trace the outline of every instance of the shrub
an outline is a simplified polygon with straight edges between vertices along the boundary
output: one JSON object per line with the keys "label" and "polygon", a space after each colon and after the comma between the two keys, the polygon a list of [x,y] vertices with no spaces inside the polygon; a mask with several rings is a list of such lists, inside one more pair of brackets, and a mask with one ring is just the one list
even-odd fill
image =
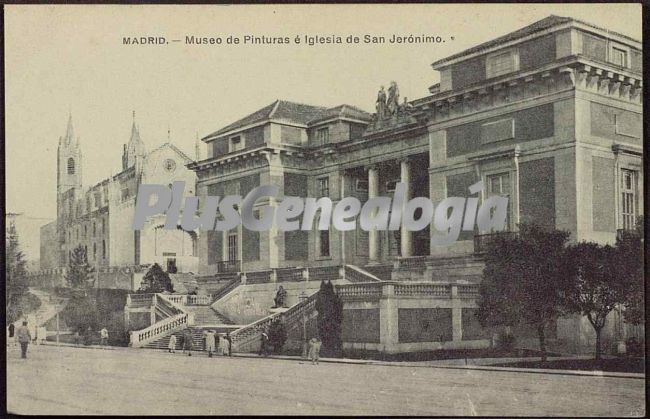
{"label": "shrub", "polygon": [[277,354],[280,353],[287,339],[287,333],[283,323],[279,320],[275,320],[270,324],[268,332],[269,339],[269,343],[273,348],[273,352]]}
{"label": "shrub", "polygon": [[515,336],[511,333],[505,332],[505,331],[500,334],[498,341],[498,345],[499,349],[508,351],[513,350],[515,346],[516,340]]}

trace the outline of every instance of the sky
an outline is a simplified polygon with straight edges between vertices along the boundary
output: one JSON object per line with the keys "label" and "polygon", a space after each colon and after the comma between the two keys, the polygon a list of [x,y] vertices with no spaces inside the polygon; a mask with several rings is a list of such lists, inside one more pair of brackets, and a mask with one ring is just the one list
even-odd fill
{"label": "sky", "polygon": [[[29,260],[39,258],[39,227],[56,217],[56,151],[59,137],[64,135],[69,113],[83,150],[83,185],[90,186],[120,170],[122,146],[129,138],[134,110],[142,139],[150,151],[169,140],[192,157],[197,136],[202,137],[278,99],[323,106],[354,105],[372,113],[379,86],[396,80],[402,97],[413,99],[428,95],[428,87],[440,80],[430,64],[437,60],[515,30],[553,14],[576,18],[642,40],[641,4],[500,4],[390,5],[197,5],[187,6],[165,5],[5,5],[5,113],[6,211],[21,213],[16,222],[21,245]],[[186,36],[205,37],[252,36],[361,36],[366,35],[437,35],[446,40],[440,44],[409,44],[251,45],[186,45],[182,42],[163,45],[122,45],[123,37],[157,36],[184,40]]]}

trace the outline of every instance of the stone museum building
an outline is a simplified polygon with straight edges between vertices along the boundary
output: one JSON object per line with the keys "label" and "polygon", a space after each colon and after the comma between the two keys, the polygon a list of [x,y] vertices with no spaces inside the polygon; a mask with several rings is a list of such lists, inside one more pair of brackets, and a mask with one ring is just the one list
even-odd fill
{"label": "stone museum building", "polygon": [[[642,42],[568,17],[550,16],[524,28],[432,63],[441,80],[416,100],[400,99],[398,84],[392,81],[379,90],[373,115],[346,103],[332,108],[277,100],[202,138],[208,149],[208,158],[187,165],[197,176],[197,196],[245,195],[259,185],[277,185],[281,193],[277,199],[260,200],[257,205],[276,205],[284,196],[329,197],[335,205],[342,197],[357,197],[361,202],[377,196],[392,196],[397,181],[406,183],[409,197],[429,197],[435,204],[450,196],[470,197],[469,186],[483,180],[479,200],[495,195],[509,197],[506,231],[515,233],[521,221],[571,232],[571,240],[614,243],[619,230],[634,228],[636,216],[643,214],[642,129]],[[319,231],[251,231],[243,228],[200,235],[198,245],[199,273],[204,279],[237,274],[242,283],[211,307],[244,323],[270,315],[261,304],[255,313],[253,291],[272,294],[280,281],[310,281],[329,271],[344,302],[343,339],[345,348],[396,353],[444,348],[472,348],[489,346],[491,333],[480,328],[474,314],[483,265],[482,254],[494,231],[464,231],[451,246],[430,246],[430,235],[441,234],[432,226],[420,231]],[[593,331],[583,318],[560,319],[550,334],[552,343],[578,352],[588,347]],[[608,323],[607,340],[621,340],[628,331],[616,312]],[[289,295],[290,304],[309,304],[298,299],[298,289]],[[246,336],[256,336],[261,327],[246,329]],[[247,309],[250,316],[239,317]]]}
{"label": "stone museum building", "polygon": [[168,142],[153,150],[147,151],[140,134],[134,118],[129,143],[124,145],[120,172],[90,186],[84,186],[82,175],[82,145],[79,138],[75,136],[71,116],[69,119],[65,136],[60,137],[57,154],[57,219],[41,228],[41,270],[60,281],[74,249],[81,246],[85,249],[89,264],[99,270],[102,287],[136,289],[141,285],[133,283],[133,271],[144,265],[157,263],[170,272],[182,272],[197,271],[197,232],[171,231],[162,229],[164,217],[150,218],[142,231],[134,231],[132,227],[135,200],[140,183],[170,184],[177,180],[185,181],[191,195],[194,191],[196,176],[184,166],[193,161],[175,146]]}

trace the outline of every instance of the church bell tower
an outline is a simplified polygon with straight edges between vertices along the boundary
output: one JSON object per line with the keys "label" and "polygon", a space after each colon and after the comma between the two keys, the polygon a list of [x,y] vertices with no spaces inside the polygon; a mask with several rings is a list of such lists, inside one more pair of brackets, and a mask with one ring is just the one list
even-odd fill
{"label": "church bell tower", "polygon": [[80,189],[82,185],[82,157],[78,138],[74,134],[74,130],[72,122],[72,117],[70,114],[65,136],[59,138],[57,154],[58,158],[57,163],[57,194],[60,195],[72,188]]}

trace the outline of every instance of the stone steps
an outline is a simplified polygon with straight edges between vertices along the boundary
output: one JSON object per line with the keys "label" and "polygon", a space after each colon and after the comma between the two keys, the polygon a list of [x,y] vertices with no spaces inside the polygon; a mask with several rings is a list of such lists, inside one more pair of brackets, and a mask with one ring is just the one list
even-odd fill
{"label": "stone steps", "polygon": [[[205,351],[204,344],[203,332],[207,329],[216,331],[218,333],[224,333],[228,331],[232,332],[232,328],[224,327],[214,326],[209,328],[195,327],[191,327],[189,328],[192,334],[193,351]],[[144,348],[153,349],[161,349],[166,350],[168,349],[169,341],[172,335],[176,335],[176,350],[182,350],[183,332],[182,330],[172,333],[157,340],[149,343],[143,346]]]}

